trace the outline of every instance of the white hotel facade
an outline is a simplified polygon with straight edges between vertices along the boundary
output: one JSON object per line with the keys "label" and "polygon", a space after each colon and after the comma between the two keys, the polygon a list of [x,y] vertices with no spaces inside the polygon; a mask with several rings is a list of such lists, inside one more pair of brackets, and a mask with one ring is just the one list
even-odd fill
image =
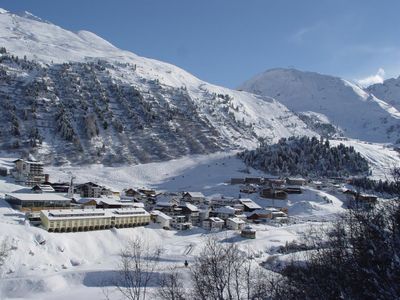
{"label": "white hotel facade", "polygon": [[124,208],[120,209],[73,209],[51,210],[41,210],[40,217],[43,227],[50,232],[71,232],[97,230],[113,228],[126,228],[146,225],[150,223],[150,214],[142,208]]}

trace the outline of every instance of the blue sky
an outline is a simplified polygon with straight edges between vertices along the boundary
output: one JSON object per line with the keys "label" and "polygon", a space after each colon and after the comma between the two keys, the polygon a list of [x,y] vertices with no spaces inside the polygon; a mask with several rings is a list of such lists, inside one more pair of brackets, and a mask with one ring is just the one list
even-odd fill
{"label": "blue sky", "polygon": [[172,63],[209,82],[234,88],[254,75],[268,69],[278,67],[290,67],[339,76],[352,80],[367,79],[363,84],[400,75],[400,25],[399,21],[400,1],[313,0],[281,0],[277,1],[261,0],[238,1],[234,0],[144,0],[140,1],[70,0],[65,1],[43,0],[0,0],[0,7],[12,11],[27,11],[72,31],[84,29],[91,31],[104,38],[120,48],[128,50],[140,55]]}

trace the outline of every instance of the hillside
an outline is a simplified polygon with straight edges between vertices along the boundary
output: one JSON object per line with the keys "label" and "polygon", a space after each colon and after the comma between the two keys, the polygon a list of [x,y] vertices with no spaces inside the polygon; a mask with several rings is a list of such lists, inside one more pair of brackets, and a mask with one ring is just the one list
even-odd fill
{"label": "hillside", "polygon": [[383,100],[394,107],[398,110],[400,110],[400,77],[396,78],[386,79],[383,83],[374,84],[368,87],[366,90],[377,97]]}
{"label": "hillside", "polygon": [[321,141],[314,137],[310,139],[306,137],[298,138],[292,137],[288,139],[283,138],[276,144],[269,145],[264,144],[254,150],[247,150],[238,154],[248,166],[279,176],[298,175],[314,178],[327,177],[339,177],[353,175],[368,174],[369,168],[368,161],[358,152],[352,146],[348,147],[342,144],[335,146],[331,146],[329,140]]}
{"label": "hillside", "polygon": [[165,160],[190,154],[209,153],[227,149],[253,147],[262,139],[273,141],[294,135],[316,135],[303,121],[274,99],[231,90],[209,84],[172,65],[141,57],[119,49],[92,33],[86,31],[70,32],[28,13],[18,15],[2,10],[0,14],[0,95],[1,99],[0,120],[0,150],[34,154],[39,159],[45,157],[47,162],[58,163],[103,163],[108,164],[128,162],[135,163]]}
{"label": "hillside", "polygon": [[400,136],[400,112],[394,107],[382,100],[363,90],[354,84],[340,78],[311,72],[305,72],[293,69],[272,69],[258,75],[243,84],[240,89],[261,95],[273,97],[293,111],[299,114],[305,122],[325,136],[342,135],[371,142],[395,142]]}

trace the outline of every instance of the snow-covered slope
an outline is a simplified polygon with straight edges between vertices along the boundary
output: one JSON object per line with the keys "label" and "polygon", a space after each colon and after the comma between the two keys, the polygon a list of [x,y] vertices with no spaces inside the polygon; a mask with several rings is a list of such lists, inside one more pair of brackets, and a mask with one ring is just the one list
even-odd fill
{"label": "snow-covered slope", "polygon": [[0,148],[34,152],[38,157],[43,156],[50,160],[62,163],[65,156],[71,161],[102,162],[143,162],[168,159],[188,154],[213,152],[228,148],[253,147],[263,138],[273,141],[292,135],[315,135],[314,131],[308,129],[307,125],[283,105],[273,99],[211,85],[172,65],[143,57],[119,49],[92,33],[86,31],[70,32],[28,13],[18,15],[2,10],[0,14],[0,45],[5,48],[0,55],[0,94],[4,99],[0,111],[0,119],[5,121],[0,126],[0,133],[7,138],[1,140]]}
{"label": "snow-covered slope", "polygon": [[400,112],[394,107],[382,100],[363,90],[356,85],[340,78],[311,72],[305,72],[293,69],[272,69],[256,76],[243,84],[240,88],[260,95],[274,97],[293,111],[310,116],[310,112],[319,115],[319,120],[326,119],[346,136],[374,142],[392,142],[400,137]]}
{"label": "snow-covered slope", "polygon": [[397,78],[393,78],[385,80],[383,83],[376,84],[369,86],[366,90],[371,93],[373,94],[380,99],[384,100],[386,102],[397,109],[398,110],[400,110],[400,76]]}

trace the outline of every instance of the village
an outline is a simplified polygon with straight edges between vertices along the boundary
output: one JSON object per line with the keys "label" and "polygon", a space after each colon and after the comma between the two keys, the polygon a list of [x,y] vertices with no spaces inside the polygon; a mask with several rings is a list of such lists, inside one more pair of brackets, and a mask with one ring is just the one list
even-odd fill
{"label": "village", "polygon": [[[364,194],[344,187],[351,183],[351,179],[341,178],[322,179],[318,181],[307,180],[303,178],[257,177],[228,178],[225,184],[239,187],[239,193],[237,197],[223,195],[207,197],[200,191],[157,191],[153,189],[128,187],[120,191],[93,182],[75,183],[72,175],[69,182],[51,182],[48,174],[44,174],[44,166],[42,162],[32,160],[16,159],[12,169],[0,168],[0,175],[12,177],[15,182],[26,187],[6,194],[4,199],[11,207],[24,213],[27,221],[33,226],[38,226],[50,232],[72,232],[143,226],[153,223],[166,230],[189,230],[194,227],[200,227],[208,231],[235,230],[244,238],[256,238],[256,230],[252,224],[264,224],[280,226],[294,222],[284,201],[292,195],[301,195],[306,188],[339,192],[346,197],[349,206],[355,203],[371,207],[377,200],[377,196]],[[257,195],[258,201],[251,200],[249,195]]]}

